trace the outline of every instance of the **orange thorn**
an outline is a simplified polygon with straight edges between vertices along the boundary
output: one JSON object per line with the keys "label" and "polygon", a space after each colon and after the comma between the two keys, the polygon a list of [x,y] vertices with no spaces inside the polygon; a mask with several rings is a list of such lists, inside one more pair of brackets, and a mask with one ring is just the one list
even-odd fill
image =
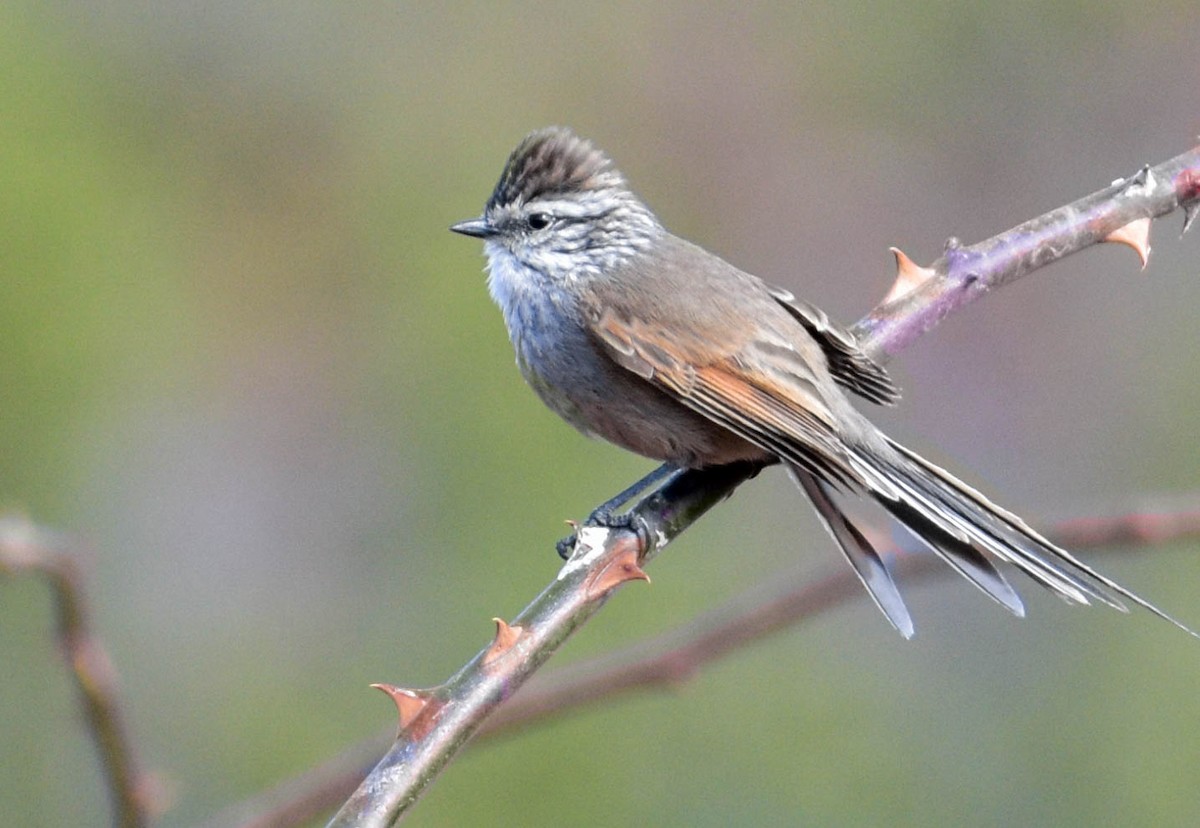
{"label": "orange thorn", "polygon": [[1150,251],[1149,240],[1150,225],[1151,221],[1147,216],[1133,221],[1107,235],[1102,241],[1106,242],[1123,244],[1132,248],[1139,255],[1142,271],[1146,268]]}
{"label": "orange thorn", "polygon": [[932,268],[917,266],[903,251],[896,247],[889,247],[890,252],[894,255],[896,261],[897,273],[895,281],[883,301],[884,304],[897,300],[906,295],[936,274]]}
{"label": "orange thorn", "polygon": [[400,729],[404,730],[428,704],[429,698],[427,694],[422,691],[415,691],[383,683],[376,683],[369,686],[383,692],[390,697],[395,704],[397,709]]}
{"label": "orange thorn", "polygon": [[501,618],[497,617],[492,619],[496,625],[496,632],[493,642],[484,655],[483,664],[488,665],[512,649],[525,630],[521,625],[510,625]]}
{"label": "orange thorn", "polygon": [[606,565],[589,580],[586,586],[587,599],[592,600],[629,581],[640,580],[649,582],[650,578],[640,566],[638,545],[634,543],[628,545],[614,556]]}

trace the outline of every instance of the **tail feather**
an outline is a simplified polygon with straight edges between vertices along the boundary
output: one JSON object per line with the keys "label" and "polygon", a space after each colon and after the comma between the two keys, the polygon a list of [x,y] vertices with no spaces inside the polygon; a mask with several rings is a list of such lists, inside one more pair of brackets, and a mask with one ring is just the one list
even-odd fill
{"label": "tail feather", "polygon": [[839,547],[879,609],[905,639],[913,637],[915,629],[907,608],[886,566],[870,543],[845,515],[830,496],[824,484],[810,472],[795,464],[787,464],[793,479],[809,497],[822,522]]}
{"label": "tail feather", "polygon": [[948,499],[944,492],[930,486],[942,479],[914,475],[911,468],[894,466],[889,470],[896,484],[896,497],[878,497],[880,503],[900,521],[929,543],[929,530],[940,530],[968,548],[984,549],[999,558],[1014,565],[1069,603],[1089,604],[1091,597],[1124,612],[1126,608],[1119,600],[1102,589],[1030,552],[1022,536],[991,520],[988,512],[982,511],[974,501]]}
{"label": "tail feather", "polygon": [[[1008,562],[1068,602],[1086,604],[1095,600],[1125,612],[1124,598],[1198,638],[1194,631],[1141,597],[1102,574],[1042,536],[1015,515],[990,502],[986,497],[906,448],[888,439],[892,451],[852,448],[855,464],[880,504],[982,590],[1020,616],[1020,601],[982,554],[986,553]],[[998,588],[992,572],[1004,586]]]}
{"label": "tail feather", "polygon": [[921,499],[928,504],[935,516],[939,511],[972,533],[972,538],[998,557],[1011,563],[1070,603],[1088,604],[1092,598],[1125,613],[1127,609],[1118,594],[1137,600],[1136,596],[1100,574],[1035,531],[1017,516],[995,505],[981,494],[918,455],[893,442],[893,446],[911,465],[895,468],[896,472],[912,484]]}
{"label": "tail feather", "polygon": [[904,525],[914,530],[918,538],[947,563],[987,595],[1018,617],[1024,617],[1025,611],[1021,598],[986,556],[975,547],[943,530],[936,524],[925,519],[923,515],[903,501],[881,501],[886,509]]}

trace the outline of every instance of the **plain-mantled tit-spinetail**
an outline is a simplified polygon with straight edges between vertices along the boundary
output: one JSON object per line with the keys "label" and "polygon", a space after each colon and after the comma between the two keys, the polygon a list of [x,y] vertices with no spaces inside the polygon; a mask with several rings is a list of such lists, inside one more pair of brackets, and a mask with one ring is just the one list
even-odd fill
{"label": "plain-mantled tit-spinetail", "polygon": [[820,518],[884,614],[906,638],[913,634],[912,620],[884,562],[835,501],[836,493],[868,495],[969,581],[1014,614],[1023,616],[1024,604],[992,561],[1007,562],[1072,604],[1096,601],[1123,610],[1125,598],[1182,627],[1178,622],[1040,535],[1021,519],[882,433],[849,402],[848,391],[874,403],[891,404],[899,395],[884,369],[861,350],[853,334],[813,307],[666,230],[603,152],[564,128],[534,131],[513,151],[481,217],[453,225],[453,231],[485,240],[491,294],[502,310],[522,375],[550,408],[581,431],[680,468],[702,468],[734,463],[783,464],[812,502]]}

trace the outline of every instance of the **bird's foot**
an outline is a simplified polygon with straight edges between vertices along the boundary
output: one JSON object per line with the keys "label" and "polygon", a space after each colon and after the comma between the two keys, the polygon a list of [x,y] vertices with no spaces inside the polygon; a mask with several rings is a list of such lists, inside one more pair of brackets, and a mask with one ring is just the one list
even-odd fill
{"label": "bird's foot", "polygon": [[[644,542],[646,534],[642,519],[628,512],[618,513],[602,506],[591,513],[583,523],[581,527],[594,527],[612,530],[631,530],[636,532]],[[578,531],[556,542],[556,551],[562,560],[567,560],[575,549],[578,539]]]}

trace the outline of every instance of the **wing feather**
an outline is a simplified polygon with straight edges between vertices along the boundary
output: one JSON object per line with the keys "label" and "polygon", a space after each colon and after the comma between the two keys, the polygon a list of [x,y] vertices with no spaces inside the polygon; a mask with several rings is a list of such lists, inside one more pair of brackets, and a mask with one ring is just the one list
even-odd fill
{"label": "wing feather", "polygon": [[[819,391],[810,366],[785,344],[752,342],[733,354],[714,354],[698,343],[676,343],[673,349],[660,345],[672,334],[639,320],[627,320],[610,311],[601,314],[592,331],[617,363],[663,389],[686,406],[721,425],[742,438],[840,488],[861,489],[863,483],[834,427],[834,418]],[[686,362],[674,356],[678,353],[687,355]]]}
{"label": "wing feather", "polygon": [[846,328],[834,322],[820,309],[798,299],[788,291],[768,285],[772,297],[803,325],[820,345],[826,356],[832,376],[839,384],[871,402],[882,405],[892,405],[900,399],[900,393],[884,367],[869,357],[861,348],[856,337]]}

